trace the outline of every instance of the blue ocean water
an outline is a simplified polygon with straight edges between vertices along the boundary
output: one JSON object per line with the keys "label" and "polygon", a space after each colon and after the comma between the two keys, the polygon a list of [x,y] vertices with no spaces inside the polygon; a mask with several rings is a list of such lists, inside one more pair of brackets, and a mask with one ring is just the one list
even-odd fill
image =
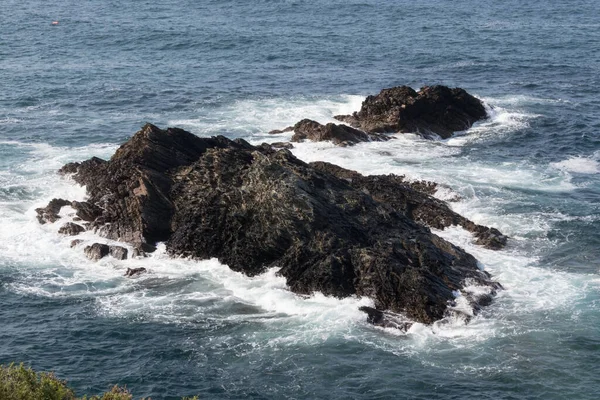
{"label": "blue ocean water", "polygon": [[[276,0],[65,1],[57,3],[3,0],[0,8],[0,363],[23,361],[39,370],[53,370],[82,393],[98,393],[117,383],[129,387],[137,397],[176,398],[185,395],[220,398],[597,399],[600,388],[600,98],[600,7],[592,0],[417,2],[402,1]],[[437,84],[462,87],[485,101],[493,117],[448,140],[434,142],[403,134],[396,141],[337,148],[325,143],[300,143],[293,152],[304,161],[325,160],[369,174],[393,172],[441,183],[453,191],[438,197],[462,197],[451,207],[479,223],[494,226],[512,237],[507,249],[496,252],[478,248],[464,231],[452,228],[439,234],[473,253],[506,290],[467,326],[455,320],[428,326],[415,325],[407,334],[367,326],[357,307],[368,299],[299,298],[288,292],[273,271],[252,279],[236,274],[214,260],[195,262],[168,259],[161,249],[149,259],[92,263],[56,233],[58,226],[39,226],[33,210],[53,197],[84,198],[84,190],[54,173],[64,163],[98,156],[107,158],[146,121],[162,127],[179,126],[201,136],[220,134],[259,142],[281,140],[265,133],[307,117],[328,123],[334,115],[357,110],[364,96],[395,85],[419,86]],[[121,276],[126,267],[145,265],[151,273],[134,281]]]}

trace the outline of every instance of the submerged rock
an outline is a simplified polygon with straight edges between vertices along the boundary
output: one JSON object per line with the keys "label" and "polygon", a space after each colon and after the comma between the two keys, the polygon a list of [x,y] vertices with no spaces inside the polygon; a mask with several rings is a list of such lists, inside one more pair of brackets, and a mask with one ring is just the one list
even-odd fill
{"label": "submerged rock", "polygon": [[387,312],[371,307],[363,306],[358,309],[367,314],[367,321],[373,325],[385,328],[393,328],[401,330],[405,332],[413,325],[413,321],[407,320],[404,316],[394,313]]}
{"label": "submerged rock", "polygon": [[470,128],[475,122],[487,118],[487,114],[482,102],[462,89],[438,85],[424,87],[418,92],[407,86],[395,87],[383,90],[375,96],[369,96],[363,101],[361,110],[350,115],[339,115],[335,118],[363,131],[373,133],[415,132],[425,137],[439,136],[444,139],[450,137],[455,132]]}
{"label": "submerged rock", "polygon": [[146,268],[142,267],[137,267],[139,268],[127,268],[126,272],[125,272],[124,276],[131,277],[138,275],[140,275],[143,273],[147,272]]}
{"label": "submerged rock", "polygon": [[274,130],[269,131],[268,134],[274,135],[275,134],[280,134],[288,132],[294,131],[294,127],[293,126],[289,126],[281,130],[276,129]]}
{"label": "submerged rock", "polygon": [[[171,255],[205,259],[215,257],[234,270],[252,276],[276,266],[292,291],[301,294],[319,292],[336,297],[365,296],[374,299],[376,309],[402,314],[415,321],[429,323],[444,317],[449,303],[466,283],[497,288],[488,274],[479,270],[474,257],[430,232],[422,223],[426,207],[421,210],[415,199],[431,200],[428,196],[405,185],[395,184],[392,189],[405,193],[401,197],[385,190],[377,191],[377,184],[357,183],[358,174],[351,181],[325,168],[305,163],[295,157],[287,150],[276,150],[269,146],[253,146],[242,140],[232,141],[224,137],[200,138],[180,129],[160,129],[148,123],[116,152],[109,162],[97,159],[64,166],[62,172],[75,172],[73,178],[88,189],[89,201],[103,211],[89,226],[103,236],[132,244],[136,252],[151,251],[158,240],[164,242]],[[109,246],[95,244],[86,248],[86,254],[95,260],[109,253]],[[432,212],[437,213],[440,208],[436,202]]]}

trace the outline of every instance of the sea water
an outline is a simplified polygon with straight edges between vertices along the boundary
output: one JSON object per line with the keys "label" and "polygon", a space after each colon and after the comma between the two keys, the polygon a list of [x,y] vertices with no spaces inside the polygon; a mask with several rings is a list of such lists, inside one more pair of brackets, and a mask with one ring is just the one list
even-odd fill
{"label": "sea water", "polygon": [[[174,398],[192,394],[205,398],[597,399],[600,393],[600,7],[593,0],[419,2],[399,1],[208,0],[47,2],[4,0],[0,5],[0,349],[0,363],[24,362],[39,370],[53,370],[81,393],[100,393],[114,384],[126,385],[137,397]],[[365,96],[395,85],[423,86],[435,84],[463,87],[484,101],[492,117],[447,140],[430,141],[411,134],[397,135],[395,140],[338,148],[329,143],[300,143],[292,152],[304,161],[324,160],[367,174],[396,173],[441,184],[436,196],[451,201],[451,208],[480,224],[496,227],[511,238],[506,248],[497,252],[476,246],[470,233],[456,227],[434,232],[469,251],[506,289],[470,323],[449,320],[428,326],[416,324],[406,333],[368,325],[358,307],[372,302],[364,298],[335,299],[316,294],[308,298],[293,295],[274,269],[252,279],[231,270],[214,259],[197,262],[167,257],[163,244],[147,259],[88,261],[79,246],[70,248],[71,238],[59,237],[56,224],[38,225],[34,210],[54,197],[84,200],[85,190],[55,172],[65,163],[95,156],[107,158],[147,121],[162,127],[178,126],[200,136],[223,135],[256,143],[286,140],[291,136],[266,134],[308,117],[323,123],[334,121],[333,116],[358,110]],[[135,279],[123,278],[125,269],[144,266],[150,272]],[[87,231],[82,237],[86,243],[100,239]],[[63,209],[63,221],[70,218],[68,209]]]}

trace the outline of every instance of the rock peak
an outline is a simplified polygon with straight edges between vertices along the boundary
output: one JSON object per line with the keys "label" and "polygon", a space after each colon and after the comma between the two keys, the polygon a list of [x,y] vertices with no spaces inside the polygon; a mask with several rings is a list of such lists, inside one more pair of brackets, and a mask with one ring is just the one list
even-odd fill
{"label": "rock peak", "polygon": [[414,132],[426,137],[437,136],[445,139],[450,137],[455,132],[470,128],[475,122],[487,118],[487,114],[481,101],[460,88],[451,88],[441,85],[423,86],[418,92],[407,86],[402,86],[384,89],[377,95],[369,96],[363,101],[361,109],[351,115],[340,115],[335,118],[363,131],[373,133]]}

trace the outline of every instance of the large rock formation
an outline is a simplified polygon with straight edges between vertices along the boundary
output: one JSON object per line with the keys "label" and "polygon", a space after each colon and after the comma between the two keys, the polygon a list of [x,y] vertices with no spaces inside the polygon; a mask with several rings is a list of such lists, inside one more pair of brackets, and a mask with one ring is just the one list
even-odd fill
{"label": "large rock formation", "polygon": [[[430,323],[443,317],[458,292],[469,283],[485,286],[491,294],[499,287],[488,274],[479,270],[476,260],[466,252],[435,235],[423,224],[435,223],[440,218],[459,218],[437,201],[421,208],[418,202],[436,200],[391,178],[370,181],[356,173],[327,164],[305,164],[285,149],[278,151],[267,145],[255,147],[242,140],[232,141],[224,137],[200,138],[179,129],[161,130],[149,123],[117,150],[109,162],[97,159],[65,165],[60,172],[74,174],[73,178],[88,189],[90,207],[78,203],[78,210],[95,210],[85,216],[101,212],[88,226],[108,238],[128,242],[140,251],[151,251],[157,241],[164,241],[171,255],[204,259],[215,257],[231,268],[251,276],[264,272],[267,268],[277,267],[292,291],[302,294],[317,292],[339,297],[356,295],[374,298],[376,309],[401,313],[416,321]],[[477,296],[469,296],[474,306],[478,301]],[[108,250],[100,247],[97,252],[103,254]],[[435,216],[442,208],[445,216]],[[374,311],[370,319],[380,319]]]}
{"label": "large rock formation", "polygon": [[450,88],[443,86],[437,85],[424,87],[418,92],[407,86],[395,87],[383,90],[377,95],[368,97],[363,101],[361,110],[350,115],[340,115],[335,118],[363,131],[373,133],[415,132],[425,137],[431,137],[437,135],[443,138],[449,138],[454,132],[468,129],[474,123],[487,117],[486,111],[481,101],[459,88]]}

